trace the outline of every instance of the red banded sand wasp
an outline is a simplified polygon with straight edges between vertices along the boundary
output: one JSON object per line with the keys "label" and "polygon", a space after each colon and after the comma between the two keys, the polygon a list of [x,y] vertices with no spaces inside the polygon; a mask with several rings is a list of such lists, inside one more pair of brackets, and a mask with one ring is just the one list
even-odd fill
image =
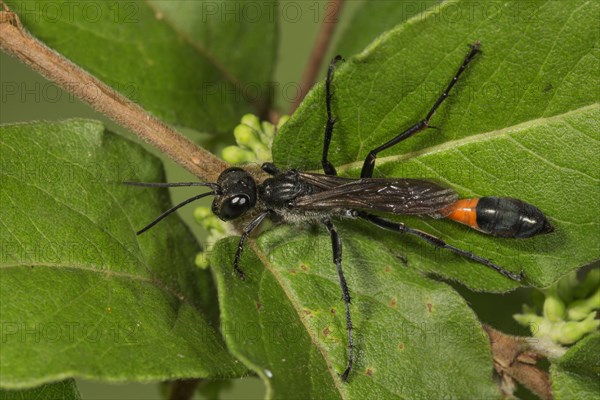
{"label": "red banded sand wasp", "polygon": [[323,224],[330,234],[333,254],[345,307],[349,354],[347,367],[340,377],[346,381],[354,363],[353,335],[350,308],[351,299],[342,268],[342,242],[332,222],[332,218],[349,218],[366,220],[384,229],[415,236],[436,247],[446,249],[470,260],[482,264],[515,281],[521,281],[524,274],[509,271],[487,259],[456,247],[435,236],[371,213],[374,212],[401,215],[417,215],[451,219],[487,234],[504,238],[526,238],[554,231],[552,225],[539,209],[521,200],[504,197],[490,197],[459,199],[456,191],[426,180],[395,178],[372,178],[377,154],[430,127],[430,120],[473,58],[480,52],[479,42],[470,46],[470,50],[455,75],[424,118],[389,141],[370,151],[364,161],[360,178],[338,177],[335,168],[328,159],[328,152],[335,122],[331,109],[331,84],[336,63],[343,59],[337,55],[329,65],[326,80],[326,105],[327,117],[321,163],[325,174],[310,173],[296,170],[282,171],[272,163],[262,164],[262,170],[271,176],[260,182],[248,171],[235,167],[223,170],[216,183],[149,183],[125,182],[130,185],[160,187],[189,186],[208,186],[212,191],[195,196],[169,209],[137,233],[141,234],[182,206],[206,196],[213,195],[212,212],[225,222],[237,219],[249,213],[251,220],[242,231],[232,268],[241,279],[245,276],[239,265],[245,241],[266,217],[282,223],[310,222]]}

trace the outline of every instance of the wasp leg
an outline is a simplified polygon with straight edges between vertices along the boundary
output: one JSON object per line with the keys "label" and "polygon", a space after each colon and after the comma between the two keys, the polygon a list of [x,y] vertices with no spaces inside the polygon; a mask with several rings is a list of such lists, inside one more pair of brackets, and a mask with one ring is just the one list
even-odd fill
{"label": "wasp leg", "polygon": [[447,97],[449,93],[469,63],[480,50],[479,41],[471,46],[470,44],[471,49],[458,70],[443,93],[439,97],[425,118],[398,135],[386,143],[370,151],[364,162],[361,172],[361,178],[368,178],[372,177],[376,159],[378,153],[387,149],[423,130],[429,127],[430,120],[438,108]]}
{"label": "wasp leg", "polygon": [[243,250],[244,245],[247,238],[258,225],[263,221],[265,217],[269,215],[269,212],[265,212],[260,214],[251,221],[244,229],[241,236],[239,241],[234,259],[233,267],[234,271],[238,275],[240,279],[245,279],[245,275],[239,267],[239,261],[241,257]]}
{"label": "wasp leg", "polygon": [[458,248],[448,244],[443,240],[425,232],[415,229],[407,227],[405,224],[395,222],[381,218],[371,214],[359,212],[359,217],[369,221],[382,228],[415,236],[420,238],[437,247],[446,249],[470,260],[480,263],[515,281],[521,281],[524,277],[523,272],[515,273],[507,270],[493,263],[489,260],[478,256],[470,252]]}
{"label": "wasp leg", "polygon": [[350,296],[345,278],[342,269],[342,245],[341,240],[334,226],[331,221],[327,219],[323,222],[331,236],[333,255],[333,260],[336,266],[339,278],[340,285],[342,293],[342,298],[345,304],[346,318],[346,322],[348,337],[348,343],[349,355],[347,368],[341,376],[342,381],[347,381],[348,377],[353,365],[354,358],[353,341],[352,324],[350,310],[351,297]]}
{"label": "wasp leg", "polygon": [[344,59],[340,55],[336,55],[331,61],[328,69],[326,81],[326,98],[327,120],[324,137],[322,160],[322,166],[326,175],[337,175],[336,169],[328,159],[328,153],[334,125],[335,124],[335,120],[332,115],[331,106],[331,100],[332,96],[331,87],[331,82],[333,77],[333,73],[336,63]]}

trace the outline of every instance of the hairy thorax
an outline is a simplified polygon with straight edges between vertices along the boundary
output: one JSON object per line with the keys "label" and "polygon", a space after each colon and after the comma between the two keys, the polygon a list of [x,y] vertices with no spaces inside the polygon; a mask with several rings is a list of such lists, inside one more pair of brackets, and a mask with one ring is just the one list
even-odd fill
{"label": "hairy thorax", "polygon": [[324,219],[331,216],[348,217],[354,217],[352,210],[340,208],[333,208],[326,211],[314,210],[296,207],[296,202],[299,198],[322,191],[310,183],[303,180],[295,170],[290,170],[264,180],[259,186],[259,201],[273,212],[275,217],[282,222],[287,223],[320,222]]}

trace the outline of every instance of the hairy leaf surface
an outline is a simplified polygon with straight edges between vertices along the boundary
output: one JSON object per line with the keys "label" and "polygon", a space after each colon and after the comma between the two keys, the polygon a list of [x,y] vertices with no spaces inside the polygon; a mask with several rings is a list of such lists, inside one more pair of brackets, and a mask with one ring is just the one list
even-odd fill
{"label": "hairy leaf surface", "polygon": [[553,392],[557,400],[577,398],[582,400],[593,399],[597,399],[600,393],[600,333],[595,333],[586,337],[575,345],[562,357],[558,363],[552,365],[551,370]]}
{"label": "hairy leaf surface", "polygon": [[327,232],[309,233],[305,230],[298,232],[298,227],[282,227],[260,237],[258,254],[248,249],[241,265],[248,278],[242,281],[232,273],[232,263],[237,241],[232,238],[219,242],[213,262],[216,268],[222,319],[222,331],[230,350],[265,381],[270,398],[439,398],[442,393],[450,398],[494,398],[498,396],[492,380],[492,363],[488,340],[474,314],[465,301],[446,284],[433,281],[408,268],[381,245],[372,241],[369,234],[341,228],[340,233],[345,239],[344,266],[352,297],[352,316],[357,359],[348,384],[341,383],[339,376],[345,369],[348,355],[344,308],[336,272],[331,260],[331,246]]}
{"label": "hairy leaf surface", "polygon": [[0,243],[3,249],[0,264],[0,307],[2,342],[0,357],[0,386],[10,388],[20,388],[74,376],[113,381],[143,381],[193,377],[237,377],[245,371],[229,354],[215,327],[214,290],[209,274],[195,269],[194,258],[199,247],[188,229],[174,216],[162,222],[160,228],[139,237],[134,233],[168,207],[169,199],[165,190],[125,187],[123,181],[160,181],[164,179],[161,163],[139,146],[106,131],[99,122],[73,120],[60,123],[17,124],[0,127],[0,202]]}

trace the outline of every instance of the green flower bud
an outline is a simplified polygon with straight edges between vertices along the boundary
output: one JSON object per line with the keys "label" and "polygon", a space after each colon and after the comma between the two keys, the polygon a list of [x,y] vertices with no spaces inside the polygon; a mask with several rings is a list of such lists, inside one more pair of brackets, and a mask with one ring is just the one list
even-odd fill
{"label": "green flower bud", "polygon": [[195,208],[193,213],[194,217],[198,223],[202,224],[205,219],[213,216],[211,209],[208,207],[201,206]]}
{"label": "green flower bud", "polygon": [[514,314],[513,317],[519,324],[525,327],[529,327],[533,324],[539,324],[539,320],[543,318],[542,317],[532,314],[526,313],[528,314]]}
{"label": "green flower bud", "polygon": [[234,136],[238,145],[245,147],[250,148],[257,143],[259,143],[259,138],[255,131],[251,126],[239,124],[234,129]]}
{"label": "green flower bud", "polygon": [[222,158],[227,162],[234,165],[239,164],[247,163],[256,161],[256,156],[251,151],[241,148],[237,146],[226,146],[222,151]]}
{"label": "green flower bud", "polygon": [[221,221],[216,218],[213,217],[206,220],[204,224],[202,224],[205,229],[209,231],[211,235],[220,234],[225,233],[226,232]]}
{"label": "green flower bud", "polygon": [[[545,290],[532,292],[532,297],[535,307],[523,304],[523,313],[512,316],[518,323],[530,328],[533,336],[561,344],[572,344],[579,340],[585,335],[596,330],[600,327],[600,321],[595,319],[597,314],[595,310],[600,309],[600,269],[596,269],[589,272],[582,282],[578,281],[576,272],[568,274],[559,281]],[[541,310],[544,316],[539,316],[537,310]]]}
{"label": "green flower bud", "polygon": [[261,127],[261,139],[266,145],[270,146],[271,143],[275,134],[275,126],[269,122],[267,121],[263,121]]}
{"label": "green flower bud", "polygon": [[567,313],[569,319],[572,320],[579,321],[585,319],[592,310],[596,309],[600,309],[600,289],[597,289],[588,299],[578,300],[575,301],[568,306]]}
{"label": "green flower bud", "polygon": [[551,327],[547,335],[553,342],[558,343],[565,343],[561,340],[562,338],[562,329],[565,323],[564,321],[559,322],[555,323],[550,323],[548,320],[547,322],[551,324]]}
{"label": "green flower bud", "polygon": [[555,322],[561,321],[565,314],[565,305],[561,299],[557,296],[553,295],[548,295],[544,303],[543,313],[546,318],[550,321]]}
{"label": "green flower bud", "polygon": [[246,125],[256,131],[260,131],[261,130],[261,126],[259,118],[256,115],[252,114],[244,114],[246,115],[242,116],[240,124],[242,125]]}
{"label": "green flower bud", "polygon": [[565,322],[560,328],[559,342],[563,344],[570,344],[574,343],[579,340],[585,335],[596,330],[600,327],[600,320],[595,320],[596,312],[594,312],[589,314],[587,318],[582,321],[577,322],[573,321]]}
{"label": "green flower bud", "polygon": [[577,300],[569,305],[567,312],[568,319],[574,321],[578,321],[583,320],[587,316],[591,309],[587,305],[587,300]]}
{"label": "green flower bud", "polygon": [[256,146],[256,147],[252,149],[255,153],[257,159],[263,162],[270,161],[271,161],[271,150],[269,150],[269,148],[264,145],[260,146]]}
{"label": "green flower bud", "polygon": [[206,253],[201,251],[196,255],[195,262],[196,266],[200,268],[201,269],[207,269],[209,266],[209,261]]}
{"label": "green flower bud", "polygon": [[205,230],[209,231],[209,236],[213,236],[216,241],[227,232],[225,224],[217,217],[213,214],[210,208],[206,207],[197,207],[194,211],[194,216],[196,220]]}

